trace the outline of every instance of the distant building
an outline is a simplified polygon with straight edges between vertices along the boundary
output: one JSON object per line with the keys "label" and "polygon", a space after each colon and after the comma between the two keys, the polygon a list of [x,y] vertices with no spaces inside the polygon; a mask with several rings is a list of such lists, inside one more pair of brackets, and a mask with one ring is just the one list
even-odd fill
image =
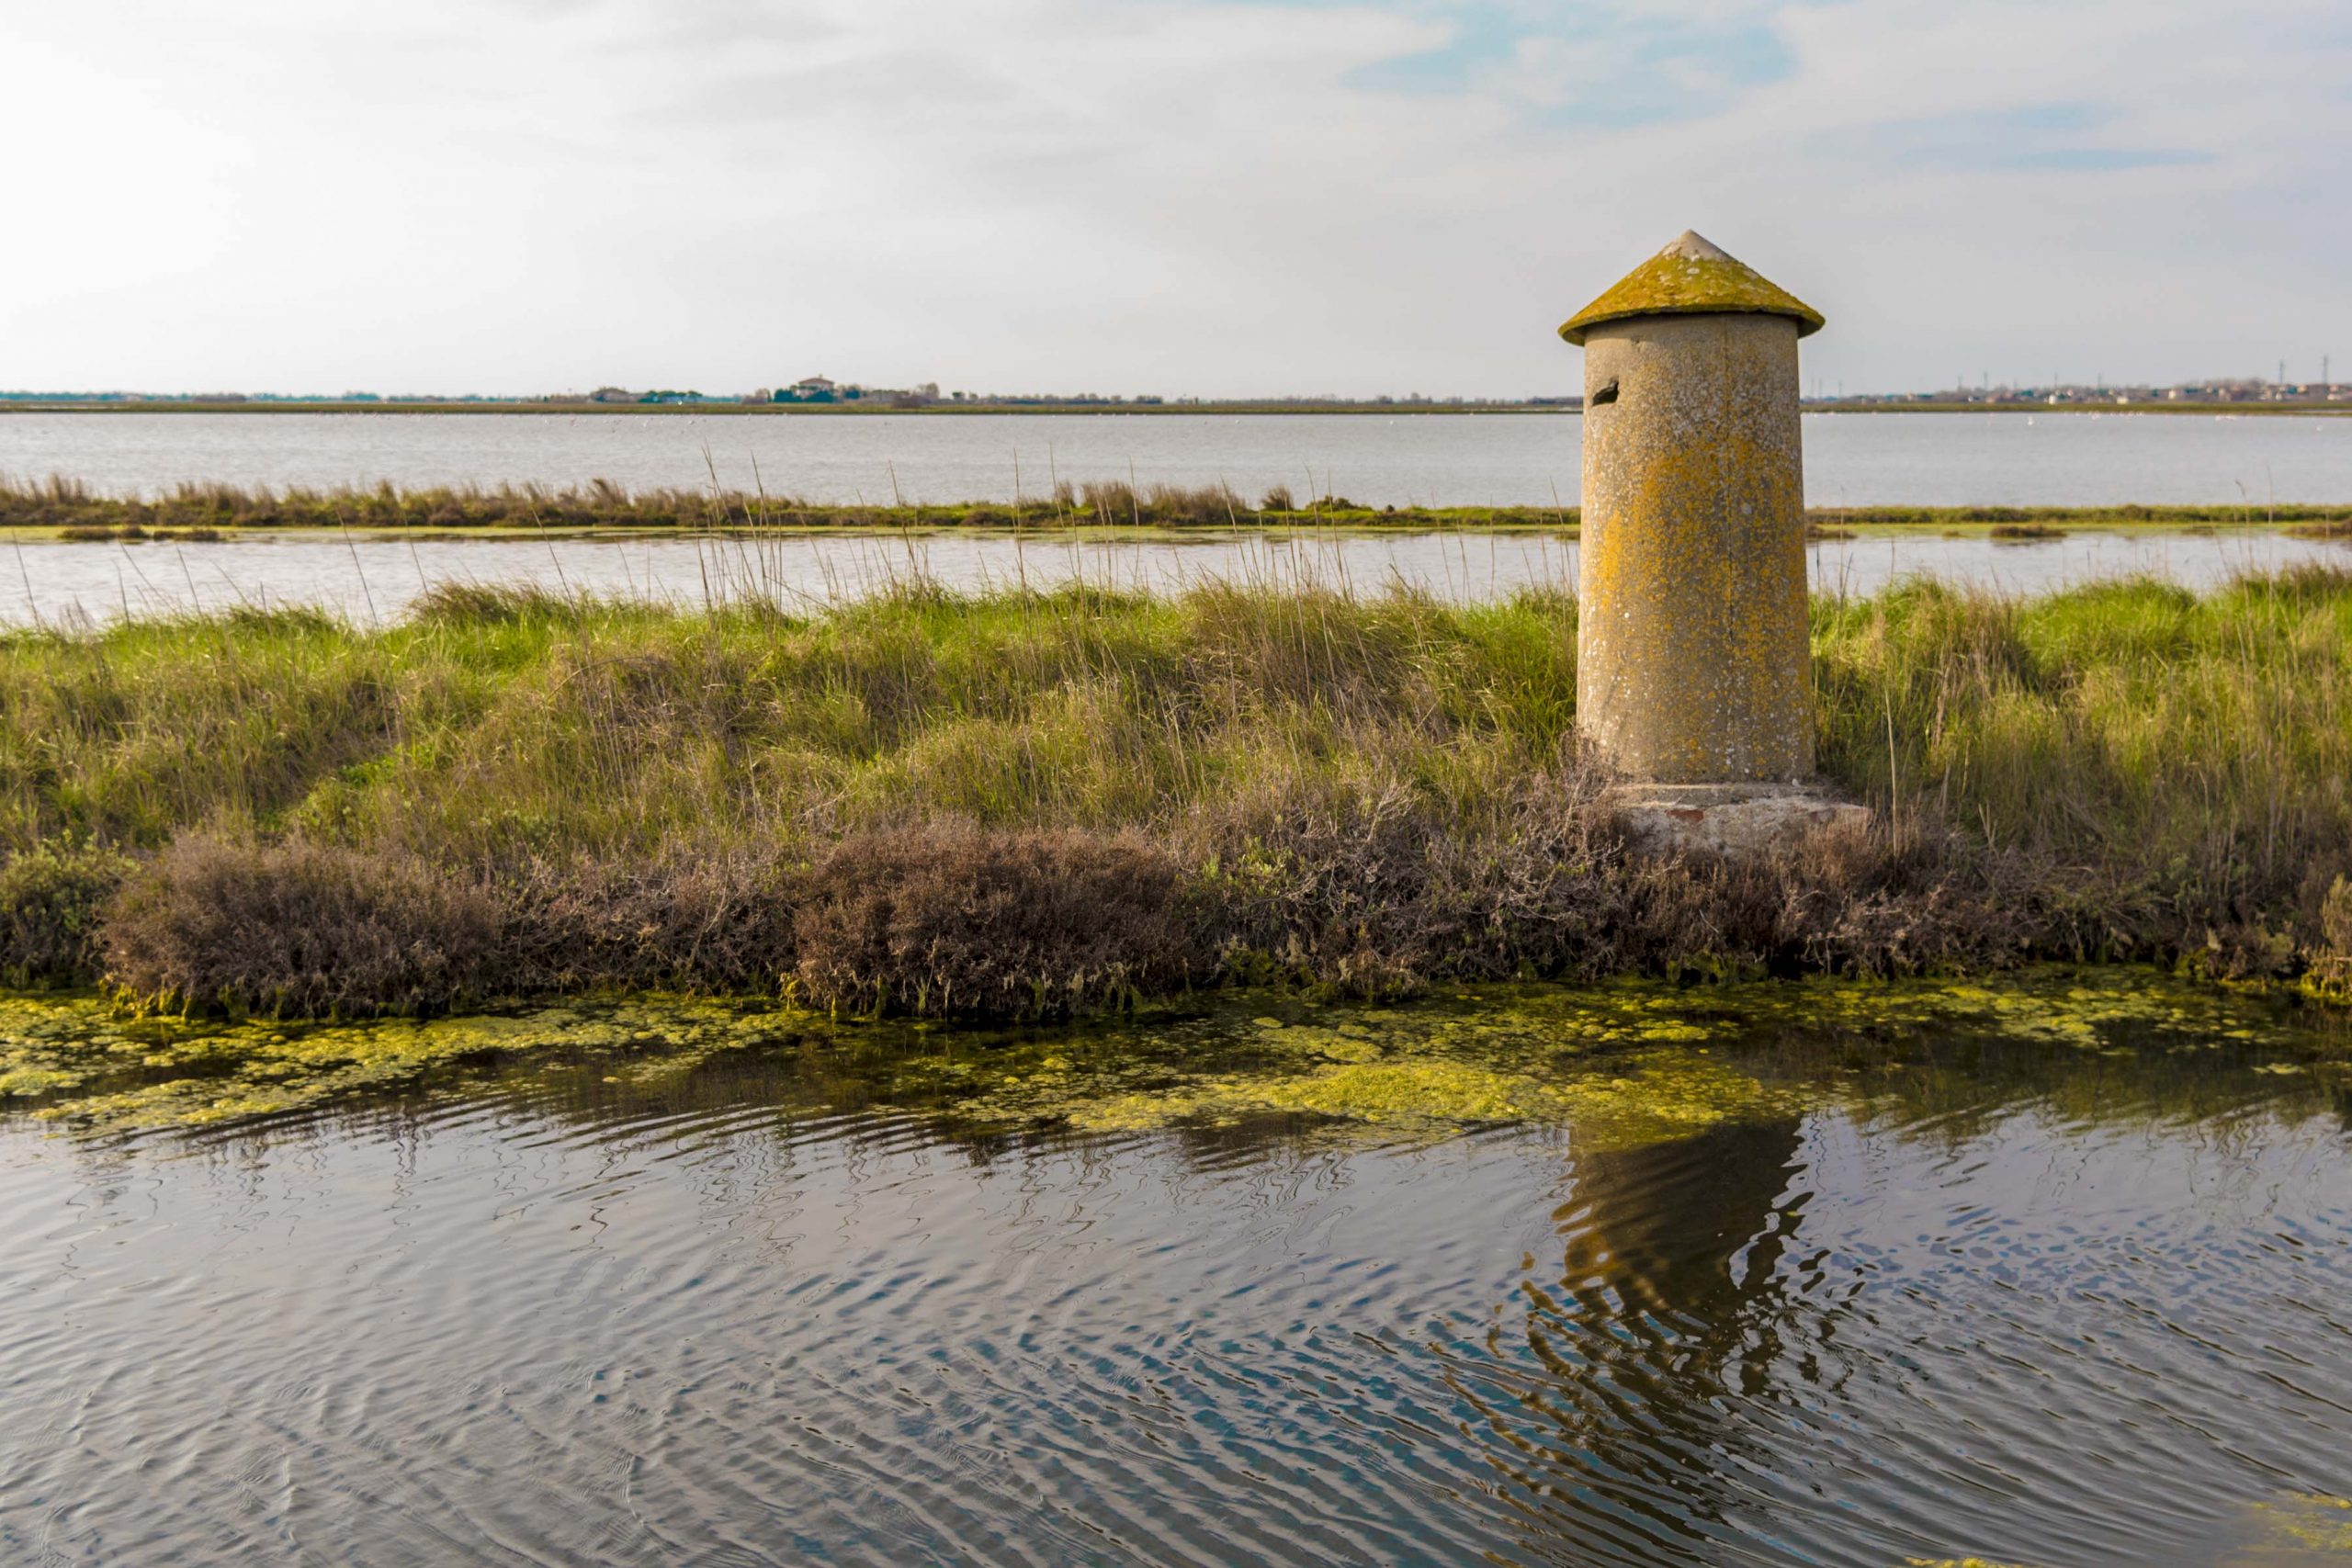
{"label": "distant building", "polygon": [[639,400],[639,395],[619,387],[606,386],[598,389],[591,394],[588,400],[599,403],[633,403]]}
{"label": "distant building", "polygon": [[839,400],[841,389],[831,379],[820,375],[806,378],[786,388],[779,389],[774,395],[775,401],[781,403],[830,403]]}

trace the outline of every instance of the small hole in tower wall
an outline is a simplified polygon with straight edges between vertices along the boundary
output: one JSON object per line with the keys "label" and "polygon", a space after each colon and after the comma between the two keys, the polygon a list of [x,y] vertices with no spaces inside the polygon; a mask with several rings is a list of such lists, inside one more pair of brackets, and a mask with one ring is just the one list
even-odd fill
{"label": "small hole in tower wall", "polygon": [[1590,406],[1616,402],[1619,395],[1619,380],[1612,378],[1592,393],[1589,400]]}

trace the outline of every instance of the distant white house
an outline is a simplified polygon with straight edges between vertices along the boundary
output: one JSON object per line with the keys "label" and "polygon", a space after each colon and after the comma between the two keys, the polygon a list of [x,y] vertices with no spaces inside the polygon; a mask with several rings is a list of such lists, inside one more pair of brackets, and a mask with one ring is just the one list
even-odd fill
{"label": "distant white house", "polygon": [[831,402],[838,400],[841,389],[833,380],[820,375],[806,378],[774,393],[776,402]]}

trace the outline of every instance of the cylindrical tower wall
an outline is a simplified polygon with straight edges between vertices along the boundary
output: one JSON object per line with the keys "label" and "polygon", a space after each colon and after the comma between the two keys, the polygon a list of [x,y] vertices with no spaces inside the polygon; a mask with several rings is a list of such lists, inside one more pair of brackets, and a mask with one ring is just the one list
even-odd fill
{"label": "cylindrical tower wall", "polygon": [[1796,321],[1779,314],[1652,315],[1601,323],[1587,332],[1577,682],[1577,726],[1624,774],[1664,783],[1792,781],[1812,773],[1813,755]]}

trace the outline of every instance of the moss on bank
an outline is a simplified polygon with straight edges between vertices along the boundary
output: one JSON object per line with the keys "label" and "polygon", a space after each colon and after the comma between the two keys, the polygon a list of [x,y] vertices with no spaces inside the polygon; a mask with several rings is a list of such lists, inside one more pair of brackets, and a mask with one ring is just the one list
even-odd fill
{"label": "moss on bank", "polygon": [[2147,959],[2216,976],[2352,984],[2352,572],[2303,570],[2197,593],[2154,582],[2104,584],[2026,602],[1920,584],[1814,608],[1819,753],[1829,775],[1881,809],[1874,832],[1737,867],[1645,860],[1627,847],[1574,742],[1574,602],[1552,593],[1476,606],[1294,585],[1208,585],[1170,599],[1080,587],[961,596],[923,582],[805,616],[742,607],[704,614],[486,589],[445,589],[403,625],[365,631],[311,612],[246,612],[0,639],[0,964],[20,979],[114,984],[149,1004],[285,1014],[426,1012],[597,987],[762,994],[854,1012],[1045,1016],[1244,981],[1377,996],[1522,975],[1899,973],[1999,967],[2036,958]]}

